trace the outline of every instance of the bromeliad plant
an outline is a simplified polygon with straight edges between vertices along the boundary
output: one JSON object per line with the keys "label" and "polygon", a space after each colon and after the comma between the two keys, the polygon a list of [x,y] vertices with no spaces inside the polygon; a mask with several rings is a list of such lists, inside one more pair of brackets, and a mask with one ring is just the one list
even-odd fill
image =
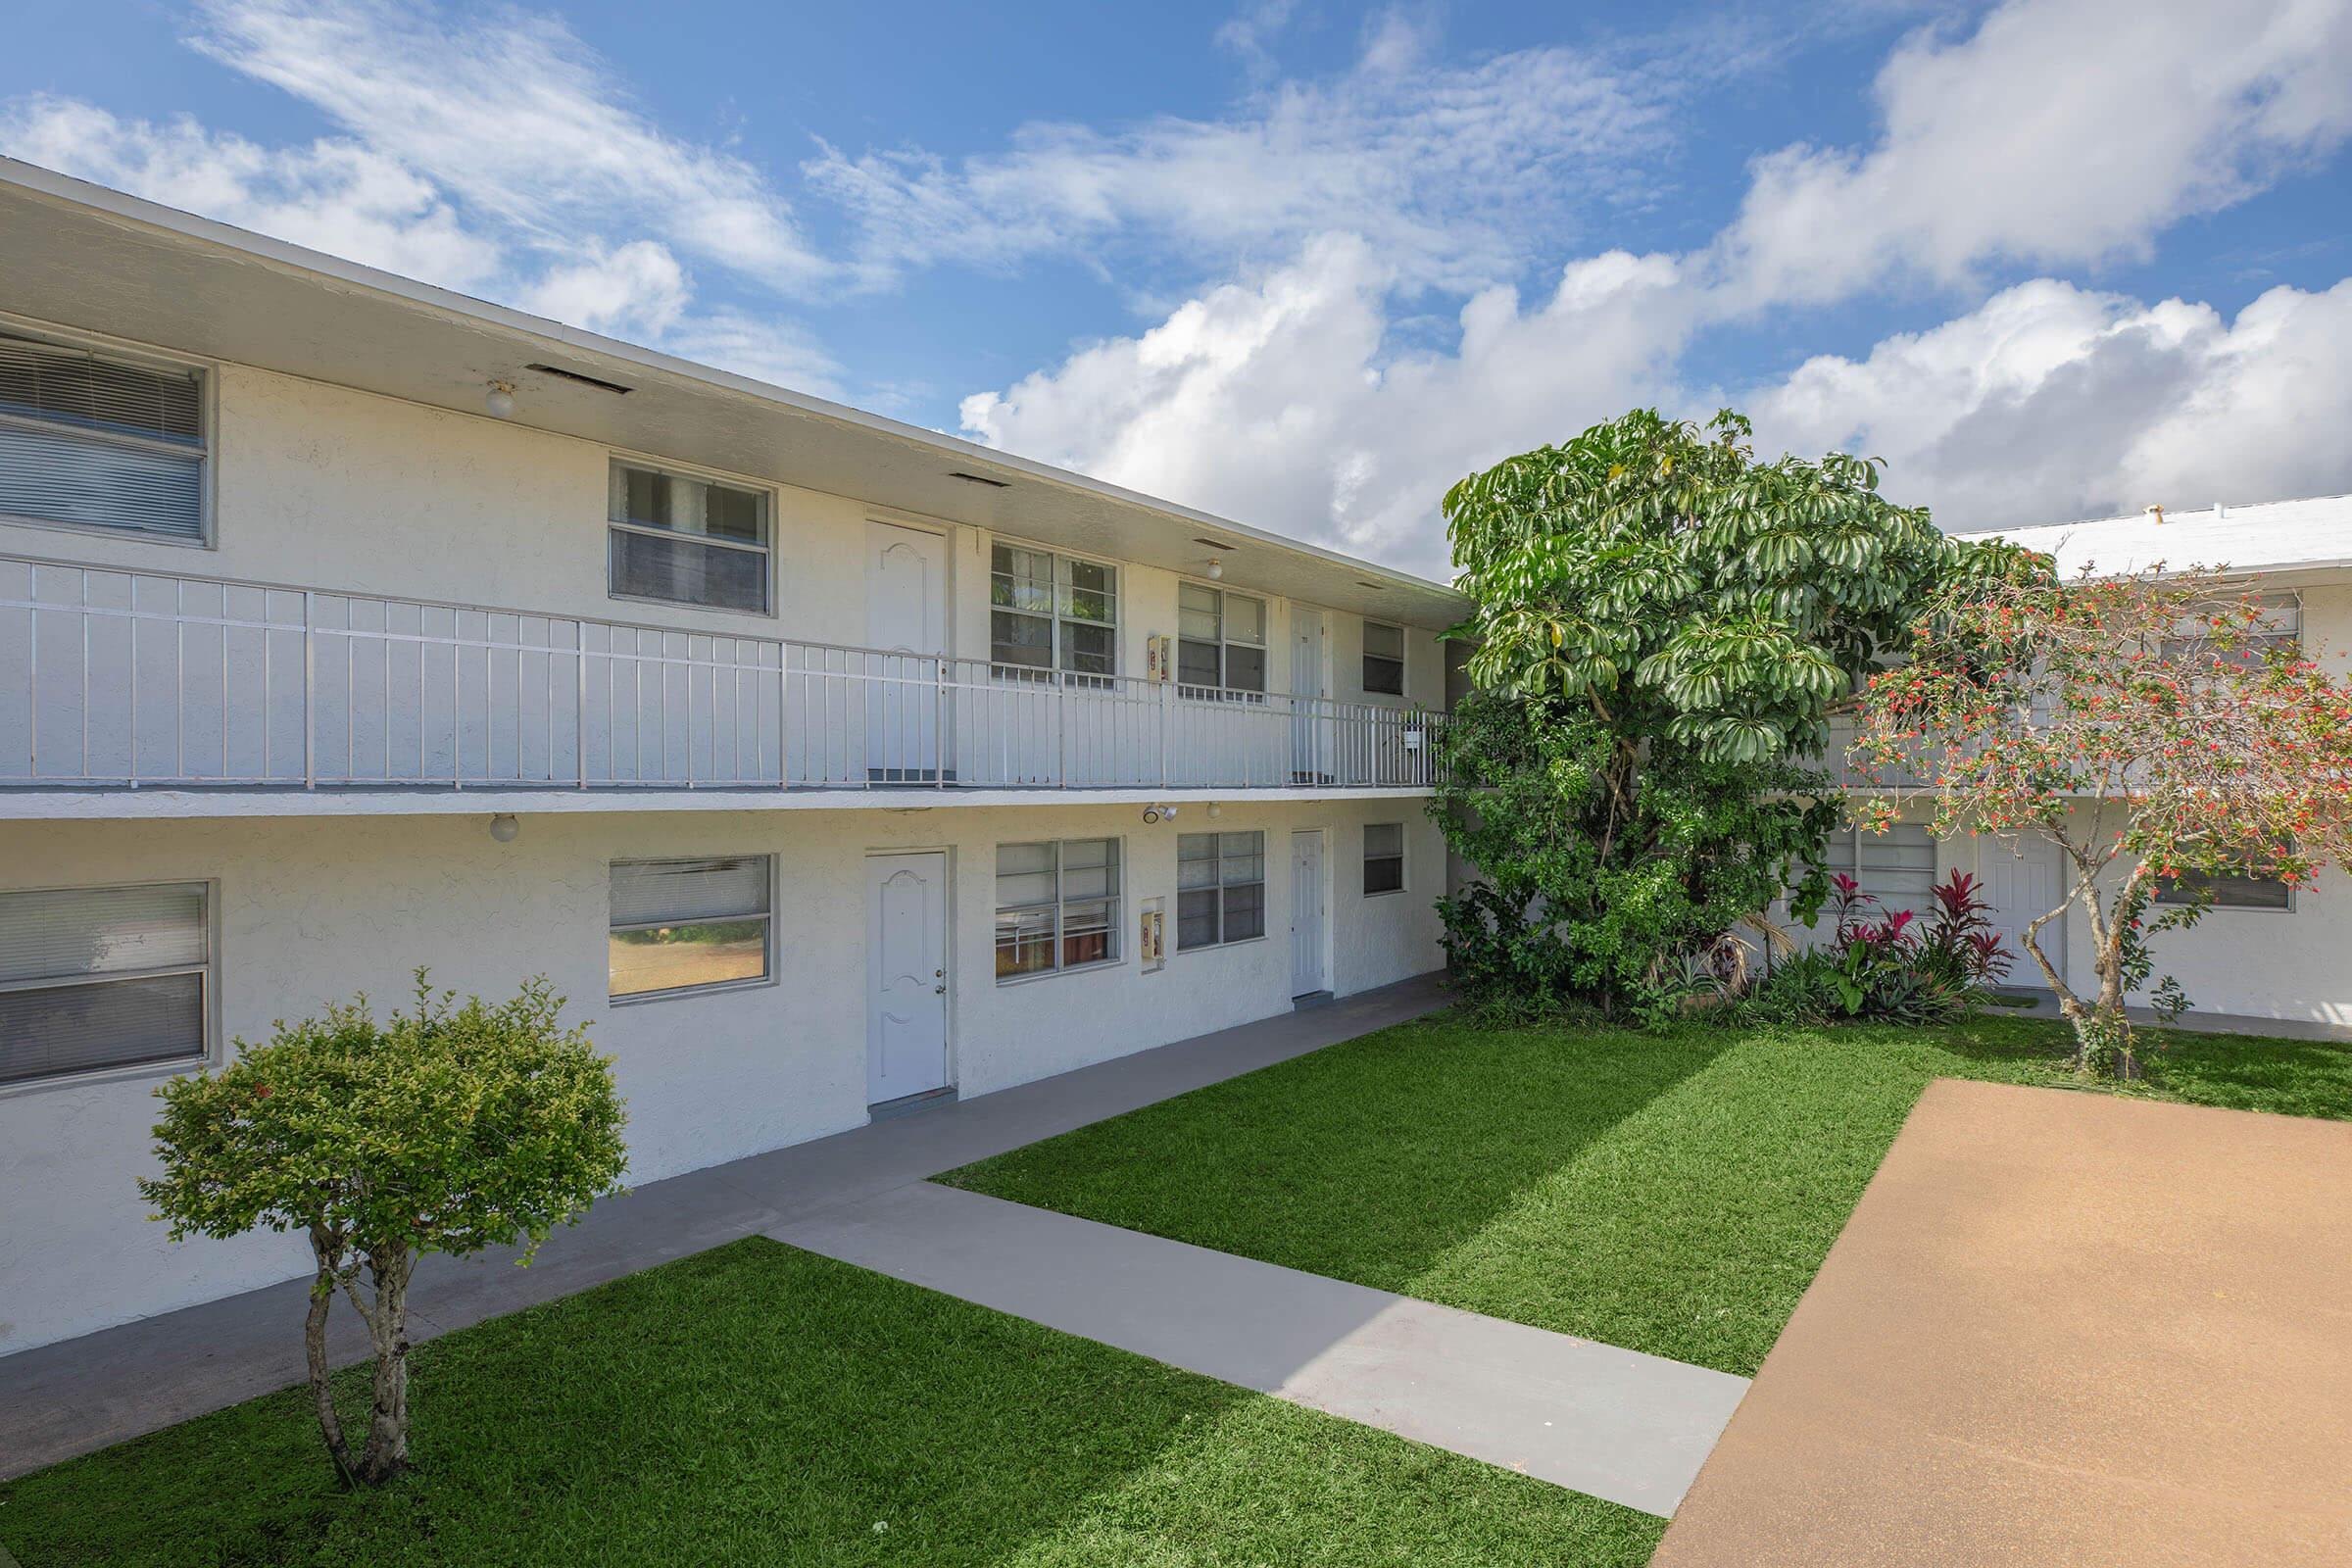
{"label": "bromeliad plant", "polygon": [[[1865,695],[1856,758],[1881,781],[1865,814],[1884,821],[1912,800],[1932,806],[1934,832],[2046,838],[2063,854],[2067,884],[2059,901],[2025,928],[2022,945],[2074,1028],[2079,1071],[2126,1074],[2133,1068],[2126,998],[2146,977],[2146,937],[2202,913],[2207,878],[2257,870],[2296,885],[2352,855],[2352,691],[2278,626],[2275,602],[2211,570],[2168,571],[2160,565],[2115,577],[1984,579],[1945,588],[1916,622],[1910,662],[1876,675]],[[2088,925],[2095,985],[2085,994],[2072,989],[2040,943],[2042,929],[2073,907]],[[2140,918],[2160,885],[2177,889],[2186,900],[2152,921]]]}
{"label": "bromeliad plant", "polygon": [[[412,1272],[426,1251],[463,1255],[524,1240],[524,1262],[556,1225],[574,1222],[596,1199],[619,1190],[624,1113],[607,1059],[590,1050],[585,1026],[559,1027],[563,1003],[540,978],[498,1006],[431,992],[418,969],[416,1008],[377,1025],[364,996],[316,1019],[277,1024],[270,1044],[247,1048],[222,1071],[176,1079],[157,1090],[167,1108],[155,1130],[163,1174],[138,1186],[176,1239],[197,1235],[225,1238],[258,1228],[305,1233],[317,1262],[304,1339],[315,1412],[329,1455],[345,1483],[382,1484],[406,1467],[409,1432],[407,1306]],[[368,1437],[355,1456],[329,1389],[325,1326],[338,1291],[366,1319],[374,1354],[373,1395]]]}

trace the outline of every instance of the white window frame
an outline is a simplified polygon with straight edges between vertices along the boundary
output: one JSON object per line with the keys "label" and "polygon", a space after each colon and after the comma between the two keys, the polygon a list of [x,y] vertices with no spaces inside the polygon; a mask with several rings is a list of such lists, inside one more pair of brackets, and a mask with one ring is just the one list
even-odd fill
{"label": "white window frame", "polygon": [[[1407,846],[1408,842],[1404,822],[1365,824],[1362,841],[1363,881],[1368,883],[1374,861],[1394,860],[1396,867],[1396,886],[1377,891],[1361,886],[1360,896],[1367,899],[1393,897],[1404,893],[1408,887]],[[1394,827],[1397,834],[1397,846],[1395,855],[1374,856],[1371,849],[1371,830],[1377,827]]]}
{"label": "white window frame", "polygon": [[188,973],[201,975],[200,1045],[195,1054],[162,1060],[89,1068],[0,1083],[0,1100],[73,1086],[127,1080],[175,1077],[194,1071],[207,1070],[219,1064],[220,902],[218,884],[211,879],[191,878],[0,889],[0,897],[45,893],[86,893],[186,887],[199,890],[203,903],[202,927],[205,955],[201,963],[91,975],[63,976],[0,983],[0,991],[13,992],[119,982]]}
{"label": "white window frame", "polygon": [[[778,857],[772,852],[718,851],[704,854],[623,858],[608,861],[606,881],[608,897],[608,1005],[618,1007],[776,985],[778,973],[774,918],[779,893]],[[614,923],[611,917],[611,894],[614,871],[623,866],[658,865],[715,859],[741,859],[756,858],[763,861],[766,910],[755,913],[697,917],[700,923],[760,919],[763,925],[761,976],[706,982],[625,994],[612,993],[609,945],[612,932],[655,929],[681,921]]]}
{"label": "white window frame", "polygon": [[[1880,917],[1907,907],[1924,916],[1933,906],[1932,892],[1940,871],[1939,841],[1924,824],[1913,822],[1891,823],[1884,834],[1849,824],[1835,829],[1825,841],[1825,852],[1842,845],[1846,857],[1844,864],[1833,864],[1826,857],[1820,868],[1826,877],[1841,870],[1855,877],[1861,894],[1878,899],[1876,908]],[[1866,879],[1862,858],[1863,845],[1873,841],[1884,843],[1897,833],[1918,832],[1925,840],[1929,851],[1928,887],[1916,896],[1916,902],[1902,903],[1889,902],[1887,895],[1873,888]],[[1885,872],[1885,866],[1871,869]]]}
{"label": "white window frame", "polygon": [[[1006,841],[996,846],[1000,856],[997,875],[1002,876],[1002,852],[1008,848],[1050,848],[1053,852],[1054,900],[1050,903],[996,905],[995,914],[1054,912],[1052,944],[1054,966],[1041,970],[997,975],[999,986],[1026,984],[1066,975],[1118,967],[1126,962],[1127,945],[1122,939],[1128,857],[1124,838],[1115,834],[1070,839]],[[1110,943],[1110,956],[1073,965],[1062,962],[1066,908],[1071,904],[1108,904],[1105,929]],[[1091,896],[1071,899],[1064,880],[1064,852],[1070,843],[1108,843],[1111,855],[1112,890],[1106,898]],[[1001,944],[992,939],[991,955],[1001,951]]]}
{"label": "white window frame", "polygon": [[[613,449],[608,451],[606,533],[603,537],[609,600],[650,605],[688,612],[777,619],[780,495],[774,486],[747,478]],[[613,586],[612,536],[617,531],[761,556],[761,608],[750,609],[623,592]],[[674,479],[751,493],[760,498],[763,542],[759,546],[620,520],[612,516],[618,472],[622,469],[635,469]]]}
{"label": "white window frame", "polygon": [[[1269,693],[1273,676],[1272,600],[1262,595],[1234,592],[1217,583],[1179,579],[1174,675],[1181,694],[1211,694],[1229,700],[1263,701]],[[1186,680],[1183,675],[1183,647],[1188,643],[1207,646],[1205,639],[1188,638],[1182,631],[1183,592],[1187,587],[1215,594],[1218,600],[1218,634],[1214,644],[1218,655],[1218,681],[1213,685]],[[1233,597],[1248,600],[1260,606],[1260,641],[1237,639],[1229,635],[1226,602]],[[1258,688],[1243,688],[1230,685],[1231,666],[1230,650],[1237,647],[1258,650],[1264,662],[1262,685]]]}
{"label": "white window frame", "polygon": [[[2260,915],[2283,915],[2295,912],[2298,888],[2274,875],[2267,877],[2244,877],[2248,881],[2279,883],[2285,890],[2285,902],[2275,904],[2230,902],[2218,897],[2206,902],[2206,908],[2213,913],[2227,912]],[[2178,879],[2158,877],[2151,903],[2159,906],[2179,907],[2196,903],[2193,897],[2174,896]]]}
{"label": "white window frame", "polygon": [[[1053,548],[1006,535],[995,535],[990,539],[989,583],[989,656],[992,672],[1000,678],[1042,682],[1050,676],[1079,684],[1114,682],[1121,671],[1120,617],[1126,592],[1120,564],[1103,558]],[[1051,561],[1053,605],[1048,612],[996,604],[995,585],[998,576],[994,557],[1000,547],[1046,557]],[[993,619],[1001,612],[1051,620],[1050,664],[1040,667],[998,659]],[[1067,587],[1063,574],[1066,564],[1081,564],[1102,568],[1109,574],[1110,621],[1094,621],[1065,613]],[[1111,668],[1105,672],[1072,670],[1063,665],[1065,623],[1109,630]]]}
{"label": "white window frame", "polygon": [[[2299,648],[2303,639],[2303,606],[2300,591],[2285,590],[2256,595],[2273,617],[2267,630],[2250,634],[2245,652],[2259,656],[2272,646],[2282,645]],[[2192,618],[2184,629],[2189,635],[2166,638],[2160,646],[2160,656],[2166,663],[2176,662],[2203,638],[2203,628]]]}
{"label": "white window frame", "polygon": [[[216,545],[219,366],[217,362],[0,313],[0,332],[134,368],[193,374],[197,383],[201,443],[197,457],[200,527],[194,538],[0,512],[0,524],[57,531],[82,537],[103,537],[167,548],[211,551]],[[64,428],[137,450],[159,451],[185,458],[191,450],[179,444],[121,433],[89,430],[31,417],[0,414],[0,420],[22,428],[48,430]]]}
{"label": "white window frame", "polygon": [[[1402,699],[1406,693],[1409,671],[1407,654],[1410,638],[1404,625],[1365,618],[1360,618],[1359,653],[1359,685],[1366,696],[1388,696]],[[1396,633],[1396,656],[1375,654],[1369,650],[1370,632],[1376,627]],[[1370,665],[1376,662],[1385,664],[1394,664],[1396,672],[1396,689],[1375,688],[1370,681]]]}
{"label": "white window frame", "polygon": [[[1265,940],[1271,925],[1267,905],[1266,835],[1264,830],[1237,829],[1179,834],[1178,848],[1179,873],[1175,914],[1176,932],[1175,951],[1181,953],[1212,951]],[[1183,941],[1183,900],[1186,893],[1215,892],[1217,896],[1217,938],[1212,942],[1188,944]],[[1228,936],[1224,916],[1224,895],[1230,888],[1258,887],[1261,930],[1254,935],[1237,938]],[[1187,888],[1182,884],[1183,840],[1206,837],[1216,841],[1216,852],[1211,860],[1218,868],[1218,880],[1206,888]],[[1224,838],[1251,836],[1257,838],[1258,878],[1253,882],[1226,882],[1223,877]]]}

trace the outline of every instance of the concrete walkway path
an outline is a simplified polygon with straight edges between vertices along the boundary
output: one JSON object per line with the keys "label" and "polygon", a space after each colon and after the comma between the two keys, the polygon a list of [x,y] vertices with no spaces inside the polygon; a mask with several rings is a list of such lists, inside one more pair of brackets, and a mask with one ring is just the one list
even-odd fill
{"label": "concrete walkway path", "polygon": [[926,1182],[803,1217],[768,1230],[772,1238],[946,1294],[1645,1511],[1670,1516],[1748,1386],[1745,1379]]}
{"label": "concrete walkway path", "polygon": [[[411,1327],[416,1341],[566,1295],[833,1206],[865,1200],[953,1168],[1434,1011],[1448,1000],[1435,974],[1351,996],[1312,1010],[1278,1015],[966,1101],[643,1186],[597,1206],[581,1225],[556,1233],[527,1270],[503,1250],[463,1261],[428,1256],[413,1290]],[[16,1475],[302,1381],[306,1279],[291,1281],[0,1358],[0,1478]],[[334,1313],[332,1348],[341,1364],[363,1359],[368,1345],[353,1313]]]}
{"label": "concrete walkway path", "polygon": [[1947,1079],[1930,1086],[1865,1192],[1660,1546],[1655,1568],[1839,1568],[1843,1565],[2128,1564],[2139,1568],[2352,1564],[2352,1127],[2338,1122]]}

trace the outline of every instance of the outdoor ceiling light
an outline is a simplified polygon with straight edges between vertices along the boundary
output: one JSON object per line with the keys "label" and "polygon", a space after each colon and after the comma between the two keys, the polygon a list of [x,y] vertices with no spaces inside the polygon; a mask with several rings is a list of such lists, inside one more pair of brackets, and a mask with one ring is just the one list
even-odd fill
{"label": "outdoor ceiling light", "polygon": [[1221,562],[1213,558],[1207,564],[1205,574],[1209,580],[1221,580],[1224,573]]}
{"label": "outdoor ceiling light", "polygon": [[517,838],[519,831],[519,820],[514,813],[497,813],[490,819],[489,832],[494,841],[501,843],[510,843]]}
{"label": "outdoor ceiling light", "polygon": [[512,418],[515,406],[513,383],[502,380],[490,382],[490,389],[485,398],[485,411],[493,416],[503,419]]}

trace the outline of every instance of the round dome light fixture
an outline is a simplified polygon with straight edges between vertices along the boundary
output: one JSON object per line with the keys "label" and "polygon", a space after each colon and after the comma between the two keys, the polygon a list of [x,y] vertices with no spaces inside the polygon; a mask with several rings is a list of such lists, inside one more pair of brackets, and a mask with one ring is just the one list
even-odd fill
{"label": "round dome light fixture", "polygon": [[515,408],[513,383],[501,380],[492,382],[484,401],[486,412],[493,416],[502,419],[513,417]]}
{"label": "round dome light fixture", "polygon": [[1221,562],[1212,557],[1207,564],[1205,574],[1208,579],[1213,581],[1221,580],[1224,573]]}
{"label": "round dome light fixture", "polygon": [[515,840],[519,833],[519,820],[514,813],[497,813],[490,819],[489,832],[494,841],[501,843],[510,843]]}

